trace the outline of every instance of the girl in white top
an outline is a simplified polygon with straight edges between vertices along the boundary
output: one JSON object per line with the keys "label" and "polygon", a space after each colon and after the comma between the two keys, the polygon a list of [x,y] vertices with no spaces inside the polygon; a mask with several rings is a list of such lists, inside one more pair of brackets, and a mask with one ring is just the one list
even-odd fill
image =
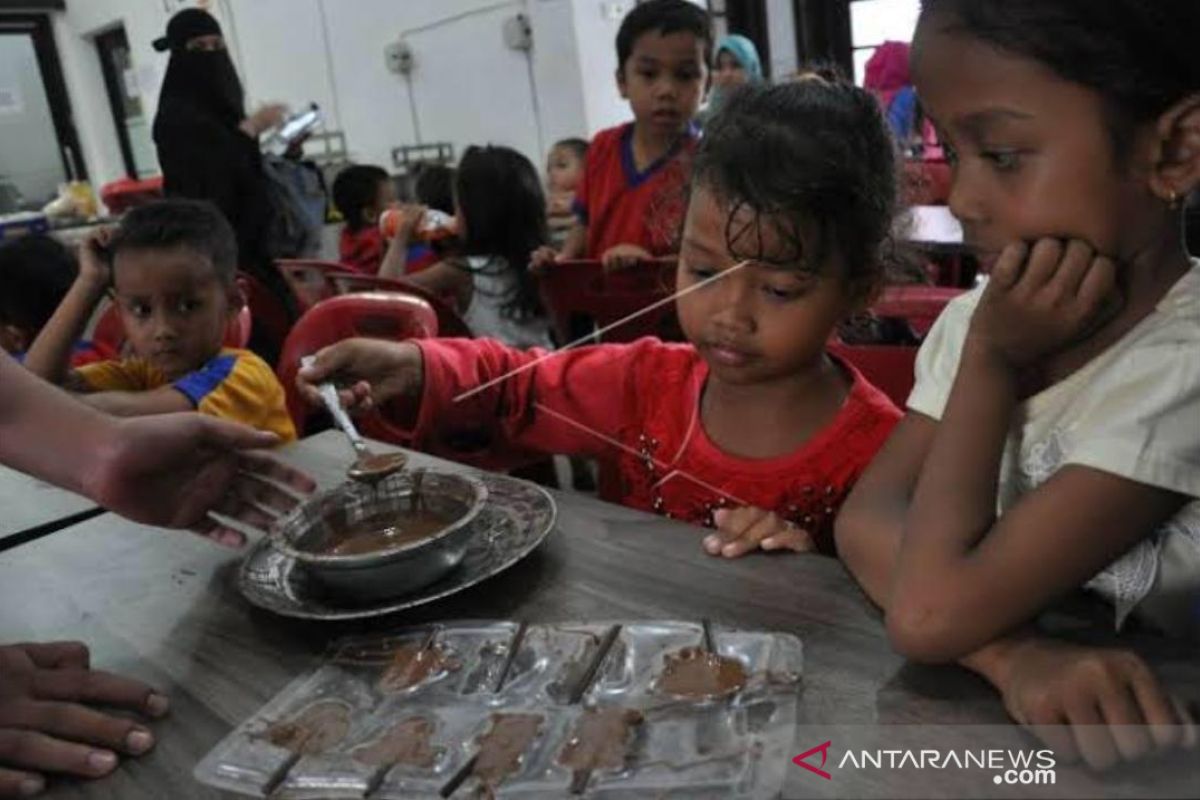
{"label": "girl in white top", "polygon": [[455,255],[404,278],[439,295],[453,295],[465,322],[475,336],[497,339],[513,347],[552,347],[548,320],[541,306],[535,281],[527,268],[530,253],[547,242],[546,203],[537,172],[531,161],[510,148],[498,146],[468,147],[455,171],[454,194],[458,243]]}
{"label": "girl in white top", "polygon": [[1032,628],[1037,615],[1066,593],[1085,585],[1112,601],[1118,626],[1132,613],[1177,636],[1200,630],[1200,268],[1183,250],[1181,199],[1200,184],[1200,62],[1194,56],[1200,9],[1195,0],[1116,0],[1087,4],[1069,0],[925,0],[912,54],[916,88],[955,165],[950,207],[963,224],[966,240],[992,269],[988,283],[949,306],[921,350],[909,412],[845,505],[837,526],[838,551],[872,598],[886,609],[888,632],[899,652],[921,661],[960,661],[1000,689],[1009,712],[1064,756],[1103,766],[1196,738],[1190,717],[1135,653],[1052,641]]}

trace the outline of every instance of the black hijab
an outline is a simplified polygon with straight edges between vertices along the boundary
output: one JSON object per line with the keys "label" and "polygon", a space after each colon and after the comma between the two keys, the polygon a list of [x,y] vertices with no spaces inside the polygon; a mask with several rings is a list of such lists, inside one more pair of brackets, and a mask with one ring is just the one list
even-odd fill
{"label": "black hijab", "polygon": [[214,17],[201,9],[185,9],[174,15],[168,23],[166,34],[153,43],[156,50],[164,51],[169,49],[171,53],[160,96],[160,108],[168,111],[174,103],[182,103],[199,112],[213,115],[226,125],[235,126],[244,118],[244,98],[243,89],[227,50],[210,51],[186,49],[187,42],[199,36],[222,35],[220,25]]}

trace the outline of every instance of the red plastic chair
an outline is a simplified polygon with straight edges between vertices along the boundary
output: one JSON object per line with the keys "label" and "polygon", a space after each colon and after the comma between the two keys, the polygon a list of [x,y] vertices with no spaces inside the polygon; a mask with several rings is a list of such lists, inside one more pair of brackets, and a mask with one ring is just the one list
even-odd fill
{"label": "red plastic chair", "polygon": [[829,351],[853,365],[873,384],[882,391],[898,406],[903,409],[915,383],[914,370],[918,347],[897,345],[851,345],[838,341],[831,341],[827,346]]}
{"label": "red plastic chair", "polygon": [[474,338],[472,332],[453,306],[452,302],[410,282],[397,279],[353,273],[346,274],[331,274],[327,276],[334,286],[335,294],[339,295],[375,291],[397,292],[418,297],[428,302],[438,316],[438,335],[447,338]]}
{"label": "red plastic chair", "polygon": [[[288,408],[298,433],[302,434],[311,409],[300,396],[294,384],[302,357],[341,340],[354,337],[376,338],[397,341],[414,338],[430,338],[438,335],[437,317],[432,307],[421,298],[393,293],[374,292],[333,297],[319,302],[302,315],[286,338],[277,368],[277,375],[285,390]],[[375,411],[359,420],[364,434],[380,439],[396,442],[403,440],[403,436]]]}
{"label": "red plastic chair", "polygon": [[886,286],[879,298],[871,307],[870,311],[877,316],[901,318],[907,321],[916,333],[923,338],[949,302],[963,293],[963,289],[952,287],[916,285]]}
{"label": "red plastic chair", "polygon": [[248,273],[238,272],[237,283],[242,292],[250,311],[254,326],[262,331],[268,340],[277,347],[281,347],[291,327],[291,318],[287,309],[280,297],[269,289],[256,277]]}
{"label": "red plastic chair", "polygon": [[[571,339],[571,319],[582,316],[592,319],[600,329],[672,296],[675,290],[676,259],[671,257],[655,260],[624,271],[605,272],[599,260],[574,260],[555,263],[537,277],[543,304],[550,315],[560,344],[567,344]],[[647,335],[655,335],[665,339],[679,338],[673,303],[663,303],[660,307],[634,318],[603,334],[600,340],[608,342],[628,342]]]}
{"label": "red plastic chair", "polygon": [[[98,319],[92,335],[92,340],[98,348],[118,354],[123,353],[126,343],[126,334],[116,304],[110,303]],[[241,309],[228,326],[223,343],[225,347],[237,348],[241,349],[246,347],[249,341],[253,322],[249,304],[243,303]]]}
{"label": "red plastic chair", "polygon": [[293,294],[297,310],[302,313],[321,301],[334,296],[335,288],[330,280],[330,276],[358,274],[342,263],[316,260],[288,260],[282,259],[274,262]]}

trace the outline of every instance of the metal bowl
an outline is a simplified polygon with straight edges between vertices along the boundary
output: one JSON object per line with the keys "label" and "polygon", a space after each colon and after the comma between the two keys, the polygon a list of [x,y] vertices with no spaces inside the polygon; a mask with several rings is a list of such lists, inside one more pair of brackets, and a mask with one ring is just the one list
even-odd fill
{"label": "metal bowl", "polygon": [[[468,475],[429,470],[410,470],[392,475],[376,484],[350,482],[313,496],[271,526],[273,546],[293,558],[329,590],[346,599],[369,601],[398,596],[416,591],[440,579],[462,562],[472,530],[471,523],[482,509],[489,492],[480,480]],[[417,492],[418,506],[449,519],[447,525],[425,538],[359,554],[333,554],[321,551],[345,535],[341,532],[357,523],[412,511],[414,488]]]}

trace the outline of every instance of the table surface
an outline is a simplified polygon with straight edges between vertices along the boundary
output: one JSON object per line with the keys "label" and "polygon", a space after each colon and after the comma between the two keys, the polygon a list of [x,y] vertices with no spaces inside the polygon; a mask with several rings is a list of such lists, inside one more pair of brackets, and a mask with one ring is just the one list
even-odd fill
{"label": "table surface", "polygon": [[[534,622],[609,619],[711,619],[715,625],[788,631],[800,636],[806,652],[795,753],[829,739],[846,741],[863,732],[914,730],[952,732],[958,744],[1031,749],[1031,741],[1008,721],[997,696],[980,680],[960,668],[908,665],[890,650],[878,614],[836,560],[817,556],[759,555],[735,561],[710,558],[699,549],[699,529],[574,494],[554,493],[560,509],[557,529],[536,552],[507,572],[442,603],[372,623],[338,624],[286,620],[252,608],[234,585],[239,554],[188,534],[140,526],[108,513],[6,552],[0,560],[0,641],[82,638],[93,648],[93,665],[146,679],[171,696],[172,714],[154,725],[160,741],[151,755],[125,762],[112,776],[96,782],[55,781],[48,796],[99,798],[225,797],[191,779],[192,769],[213,745],[299,674],[315,666],[327,642],[340,635],[441,619],[519,618]],[[790,766],[783,797],[897,796],[888,773],[840,773],[829,782]],[[280,457],[308,471],[325,486],[338,483],[351,452],[340,434],[328,432],[281,449]],[[1174,686],[1200,687],[1200,669],[1193,655],[1159,643],[1163,651],[1151,659]],[[1057,789],[1073,796],[1100,796],[1116,787],[1143,786],[1059,768]],[[980,794],[979,776],[938,775],[937,791],[946,798]],[[1159,783],[1156,794],[1195,794],[1175,785]],[[466,469],[413,453],[413,463]]]}
{"label": "table surface", "polygon": [[0,551],[6,547],[5,542],[19,538],[33,529],[52,525],[86,511],[96,509],[96,504],[87,498],[46,483],[26,474],[0,465]]}

